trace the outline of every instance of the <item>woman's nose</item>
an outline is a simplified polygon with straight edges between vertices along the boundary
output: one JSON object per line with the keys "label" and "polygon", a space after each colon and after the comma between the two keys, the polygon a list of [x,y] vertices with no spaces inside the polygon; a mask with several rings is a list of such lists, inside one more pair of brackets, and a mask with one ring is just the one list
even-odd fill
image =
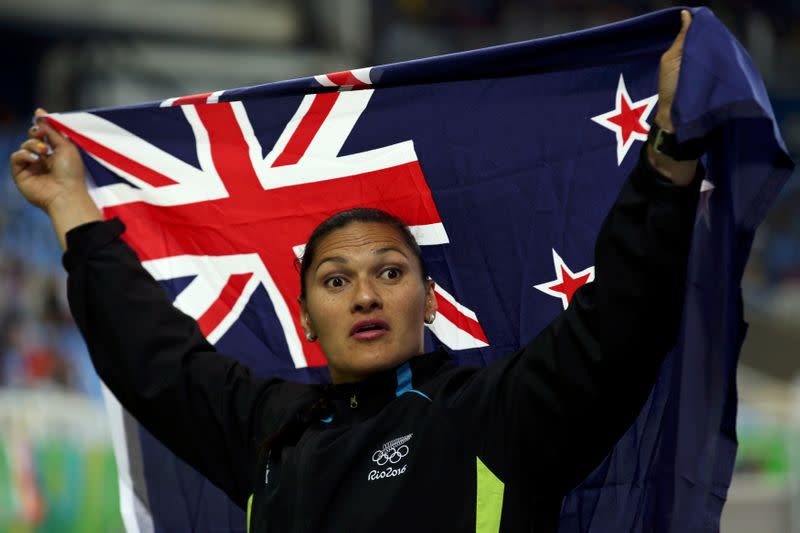
{"label": "woman's nose", "polygon": [[351,309],[354,312],[363,312],[381,308],[382,306],[382,302],[379,294],[373,284],[370,280],[362,280],[357,282]]}

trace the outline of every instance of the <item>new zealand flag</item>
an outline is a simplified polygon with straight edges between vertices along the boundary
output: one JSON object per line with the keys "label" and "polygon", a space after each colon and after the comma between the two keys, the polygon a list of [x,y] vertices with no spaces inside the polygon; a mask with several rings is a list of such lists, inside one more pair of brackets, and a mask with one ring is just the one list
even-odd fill
{"label": "new zealand flag", "polygon": [[[164,284],[179,308],[196,319],[209,341],[262,374],[309,382],[329,379],[319,347],[304,340],[298,320],[299,277],[293,265],[313,227],[329,215],[354,206],[378,207],[404,217],[421,245],[439,297],[439,315],[427,333],[429,347],[445,344],[460,363],[483,365],[521,347],[566,307],[576,288],[593,279],[593,246],[599,227],[633,165],[655,115],[659,58],[678,33],[680,19],[677,8],[588,31],[446,56],[178,98],[137,106],[50,115],[50,122],[81,147],[91,176],[92,194],[107,218],[118,216],[127,224],[126,238],[153,276]],[[735,457],[736,365],[744,330],[739,284],[755,228],[793,168],[775,122],[766,92],[745,51],[707,9],[696,9],[686,42],[673,115],[679,139],[707,136],[710,143],[691,253],[681,337],[640,416],[602,465],[563,501],[562,531],[717,531]],[[124,412],[111,394],[107,394],[119,468],[123,518],[129,532],[245,530],[244,515],[221,492],[168,451]]]}

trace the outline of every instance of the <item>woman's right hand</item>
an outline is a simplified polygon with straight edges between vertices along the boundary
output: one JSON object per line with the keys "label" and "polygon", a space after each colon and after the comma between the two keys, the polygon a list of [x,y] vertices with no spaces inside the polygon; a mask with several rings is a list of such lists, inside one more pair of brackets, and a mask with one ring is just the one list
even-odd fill
{"label": "woman's right hand", "polygon": [[[84,178],[84,165],[76,146],[57,131],[46,123],[46,111],[38,108],[34,115],[35,125],[29,129],[29,139],[22,143],[20,149],[12,154],[10,159],[13,179],[23,196],[32,204],[42,209],[50,216],[62,247],[66,248],[65,235],[67,231],[84,223],[102,219],[102,215],[90,197]],[[52,152],[45,143],[45,138],[50,145]]]}
{"label": "woman's right hand", "polygon": [[[38,118],[46,116],[44,109],[37,109],[34,115],[35,125],[30,128],[28,133],[29,139],[22,143],[19,150],[11,154],[11,167],[14,180],[21,193],[31,203],[47,212],[59,203],[64,203],[68,197],[75,197],[88,194],[84,179],[84,166],[77,148],[57,131],[48,125],[45,119]],[[48,154],[48,147],[45,138],[52,148],[52,153]]]}

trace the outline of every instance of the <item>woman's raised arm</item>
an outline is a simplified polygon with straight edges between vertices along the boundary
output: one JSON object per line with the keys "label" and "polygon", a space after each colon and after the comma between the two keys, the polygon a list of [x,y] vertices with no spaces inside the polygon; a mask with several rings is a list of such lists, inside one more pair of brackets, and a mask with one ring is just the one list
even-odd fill
{"label": "woman's raised arm", "polygon": [[[654,385],[663,359],[678,340],[688,261],[702,171],[695,159],[677,160],[656,151],[648,143],[602,226],[595,248],[595,280],[576,291],[567,310],[517,353],[476,373],[447,400],[450,406],[463,413],[466,426],[476,433],[477,454],[499,478],[512,486],[538,484],[551,497],[568,491],[595,468],[634,421]],[[672,47],[662,56],[658,123],[664,130],[671,130],[670,108],[677,81],[683,42],[690,21],[689,12],[682,12],[683,26]]]}
{"label": "woman's raised arm", "polygon": [[[260,439],[282,421],[278,409],[302,392],[298,387],[276,380],[253,378],[248,369],[233,359],[220,354],[206,341],[195,320],[176,309],[161,286],[145,271],[134,251],[120,238],[125,226],[117,219],[105,222],[88,193],[84,180],[84,167],[76,146],[41,121],[31,129],[30,137],[11,157],[13,177],[25,198],[48,213],[64,250],[64,263],[68,273],[68,293],[70,309],[85,340],[97,372],[119,401],[158,439],[244,507],[249,494]],[[45,135],[53,149],[50,153],[44,142]],[[37,118],[45,112],[37,110]]]}

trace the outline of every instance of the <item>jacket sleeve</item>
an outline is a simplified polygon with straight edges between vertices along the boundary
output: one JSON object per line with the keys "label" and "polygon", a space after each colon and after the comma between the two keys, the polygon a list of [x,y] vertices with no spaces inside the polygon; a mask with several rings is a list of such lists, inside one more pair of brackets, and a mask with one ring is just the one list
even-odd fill
{"label": "jacket sleeve", "polygon": [[503,481],[539,479],[565,492],[571,489],[597,466],[638,415],[655,382],[664,357],[676,343],[680,327],[686,271],[702,167],[688,187],[675,186],[649,165],[643,149],[640,161],[629,176],[601,228],[595,247],[595,280],[576,291],[567,309],[521,350],[496,363],[450,384],[451,393],[443,395],[450,406],[463,413],[479,444],[478,456]]}
{"label": "jacket sleeve", "polygon": [[74,229],[67,234],[67,249],[63,261],[68,273],[68,298],[71,311],[86,342],[95,368],[103,381],[127,410],[166,446],[223,490],[240,506],[245,507],[251,485],[259,438],[263,435],[267,402],[276,402],[284,387],[280,381],[252,377],[249,370],[234,359],[220,354],[206,341],[194,320],[174,307],[163,289],[142,267],[135,253],[119,237],[124,231],[124,225],[116,219],[108,222],[94,222]]}

